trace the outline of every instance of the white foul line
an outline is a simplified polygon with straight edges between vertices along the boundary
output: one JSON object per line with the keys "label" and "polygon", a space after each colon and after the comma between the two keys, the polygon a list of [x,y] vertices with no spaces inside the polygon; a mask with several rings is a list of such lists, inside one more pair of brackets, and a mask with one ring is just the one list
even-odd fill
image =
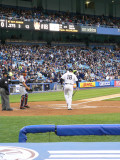
{"label": "white foul line", "polygon": [[104,100],[114,98],[120,97],[120,94],[115,94],[113,95],[109,95],[100,97],[88,98],[90,99],[77,100],[78,101],[85,101],[80,103],[75,104],[71,104],[73,105],[82,104],[91,102]]}

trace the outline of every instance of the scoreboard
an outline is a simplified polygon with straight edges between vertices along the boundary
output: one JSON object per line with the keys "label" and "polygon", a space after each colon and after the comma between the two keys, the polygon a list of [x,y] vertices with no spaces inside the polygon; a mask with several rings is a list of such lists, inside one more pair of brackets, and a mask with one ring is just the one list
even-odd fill
{"label": "scoreboard", "polygon": [[25,29],[29,30],[30,29],[34,29],[30,27],[32,27],[32,23],[30,22],[21,21],[13,20],[2,20],[1,18],[0,23],[0,28],[5,28],[10,29],[8,28],[15,29]]}
{"label": "scoreboard", "polygon": [[84,26],[84,28],[79,25],[69,24],[59,24],[53,23],[41,22],[43,23],[39,22],[31,22],[27,21],[15,20],[0,19],[0,28],[13,29],[18,29],[29,30],[44,31],[49,31],[64,32],[86,32],[84,31],[91,33],[95,33],[97,32],[97,28],[95,27],[88,26]]}

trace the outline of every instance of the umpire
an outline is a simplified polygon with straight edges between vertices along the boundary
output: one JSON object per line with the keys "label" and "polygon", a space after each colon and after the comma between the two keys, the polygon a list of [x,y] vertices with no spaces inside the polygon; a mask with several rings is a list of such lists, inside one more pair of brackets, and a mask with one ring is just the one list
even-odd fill
{"label": "umpire", "polygon": [[3,73],[3,77],[4,78],[0,79],[0,89],[1,99],[2,107],[2,111],[6,110],[7,111],[13,111],[12,107],[11,109],[10,106],[9,99],[9,95],[8,80],[8,76],[7,72],[5,72]]}

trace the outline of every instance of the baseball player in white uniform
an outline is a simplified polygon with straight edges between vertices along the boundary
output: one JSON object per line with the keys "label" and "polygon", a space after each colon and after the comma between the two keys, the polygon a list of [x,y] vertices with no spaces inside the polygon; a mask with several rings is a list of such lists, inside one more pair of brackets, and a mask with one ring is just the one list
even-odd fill
{"label": "baseball player in white uniform", "polygon": [[26,89],[29,90],[31,89],[26,85],[25,81],[26,82],[25,78],[27,74],[26,73],[25,71],[22,71],[19,79],[20,85],[19,92],[20,90],[21,96],[20,109],[23,109],[30,108],[27,104],[28,97],[28,93],[27,93]]}
{"label": "baseball player in white uniform", "polygon": [[68,110],[72,110],[71,106],[72,104],[72,100],[73,90],[73,86],[76,81],[77,86],[78,88],[78,79],[74,73],[73,75],[73,70],[72,69],[68,69],[70,70],[68,71],[63,75],[62,76],[60,81],[62,86],[64,80],[64,94],[68,109]]}

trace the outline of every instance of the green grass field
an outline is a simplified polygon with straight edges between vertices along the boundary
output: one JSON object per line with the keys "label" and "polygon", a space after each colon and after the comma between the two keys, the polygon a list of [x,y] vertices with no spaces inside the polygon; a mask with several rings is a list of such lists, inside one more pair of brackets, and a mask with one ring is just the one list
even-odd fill
{"label": "green grass field", "polygon": [[[78,90],[73,98],[73,102],[75,100],[79,100],[91,98],[102,96],[115,94],[119,94],[120,92],[120,88],[99,88],[97,89],[88,89]],[[39,93],[29,94],[29,100],[30,102],[41,101],[64,101],[64,94],[61,90],[61,92],[49,92]],[[20,95],[10,95],[10,102],[13,103],[18,102],[19,104],[20,100]],[[1,104],[1,99],[0,102]]]}
{"label": "green grass field", "polygon": [[[20,129],[25,126],[30,125],[50,124],[61,125],[68,124],[66,125],[73,124],[119,124],[120,122],[120,113],[112,113],[110,114],[98,114],[84,115],[58,116],[29,116],[31,117],[25,116],[13,116],[15,117],[0,116],[0,141],[1,143],[18,142],[18,138]],[[27,134],[28,139],[27,142],[59,142],[63,141],[82,142],[102,142],[106,141],[111,142],[116,142],[120,141],[120,136],[79,136],[63,137],[59,137],[55,135],[55,133],[44,133],[40,133],[38,134]],[[81,90],[77,91],[77,92],[73,98],[73,101],[76,100],[84,99],[102,96],[116,94],[120,92],[120,88],[100,88],[98,89],[91,89]],[[64,96],[63,92],[51,92],[47,93],[43,93],[29,94],[29,101],[62,101],[64,100]],[[10,95],[10,101],[11,103],[20,102],[20,95]],[[120,100],[120,98],[113,98],[115,99],[110,99],[115,101]]]}

